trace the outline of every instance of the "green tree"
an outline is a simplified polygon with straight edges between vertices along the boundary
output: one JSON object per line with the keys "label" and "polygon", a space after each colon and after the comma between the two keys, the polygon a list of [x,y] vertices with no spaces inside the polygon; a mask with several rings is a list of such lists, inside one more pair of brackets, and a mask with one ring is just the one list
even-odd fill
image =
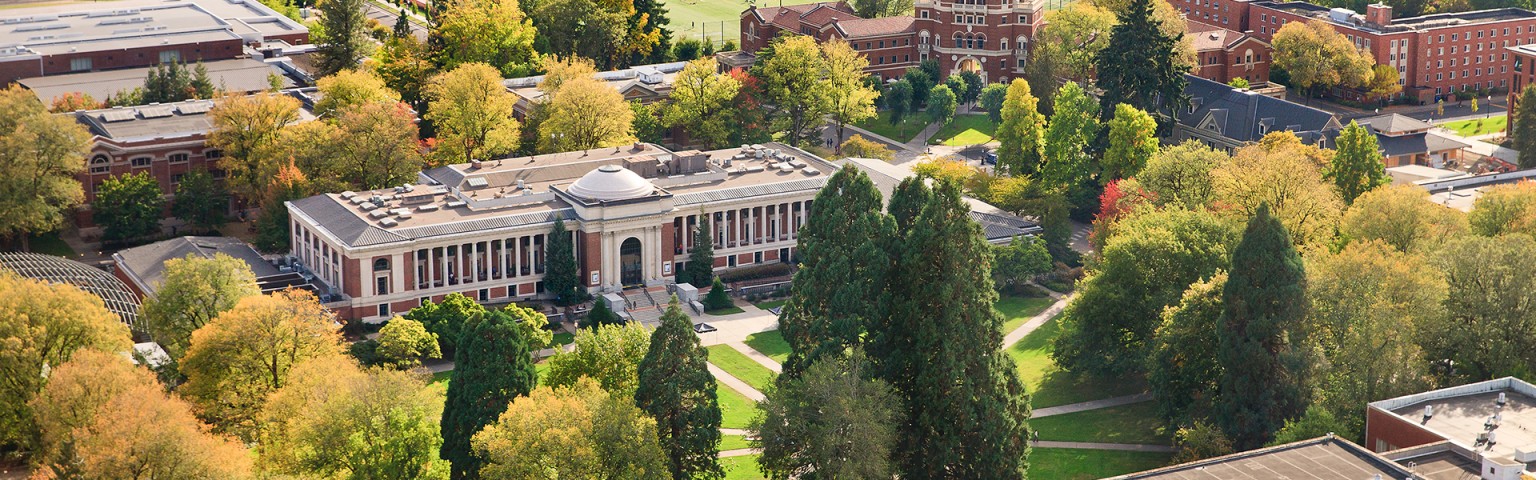
{"label": "green tree", "polygon": [[[554,65],[545,65],[550,71],[540,85],[547,98],[540,107],[547,113],[537,125],[539,149],[543,152],[557,152],[583,150],[623,145],[634,142],[632,132],[633,112],[620,92],[593,76],[590,62],[582,60],[571,60],[565,68],[573,68],[582,73],[560,80],[557,86],[548,85],[556,78]],[[573,67],[569,63],[580,64]]]}
{"label": "green tree", "polygon": [[1282,223],[1296,245],[1322,245],[1332,240],[1344,205],[1336,191],[1323,179],[1320,169],[1332,152],[1302,143],[1291,131],[1271,132],[1260,143],[1241,148],[1231,161],[1212,171],[1217,203],[1225,204],[1227,211],[1246,219],[1255,216],[1257,209],[1266,205]]}
{"label": "green tree", "polygon": [[841,155],[845,158],[868,158],[888,161],[894,161],[894,151],[882,144],[865,138],[861,135],[855,134],[840,144]]}
{"label": "green tree", "polygon": [[1308,407],[1302,415],[1297,418],[1285,421],[1284,425],[1275,434],[1275,438],[1267,444],[1272,445],[1280,445],[1313,439],[1329,435],[1335,435],[1345,438],[1357,438],[1363,434],[1364,430],[1351,430],[1349,425],[1329,410],[1315,404]]}
{"label": "green tree", "polygon": [[[790,347],[790,356],[784,363],[784,378],[793,377],[821,356],[840,354],[848,348],[858,346],[866,326],[882,316],[890,259],[884,245],[894,233],[894,224],[881,213],[882,203],[881,193],[862,169],[838,169],[818,193],[812,209],[798,235],[799,268],[794,274],[790,296],[780,317],[780,332]],[[893,211],[898,205],[893,197]]]}
{"label": "green tree", "polygon": [[[848,43],[841,40],[836,40],[822,44],[821,48],[824,60],[823,87],[827,111],[836,127],[837,139],[843,139],[845,124],[857,123],[875,116],[874,102],[879,94],[865,82],[866,75],[864,71],[870,61],[861,53],[853,49]],[[836,151],[841,152],[840,143]]]}
{"label": "green tree", "polygon": [[100,298],[70,285],[22,278],[9,273],[0,273],[0,342],[9,347],[0,350],[0,377],[7,380],[0,383],[0,447],[11,451],[31,441],[35,426],[28,404],[45,385],[47,368],[67,363],[79,349],[93,349],[114,353],[128,350],[131,346],[128,329],[118,317],[106,310]]}
{"label": "green tree", "polygon": [[1425,253],[1432,252],[1451,239],[1469,232],[1467,213],[1430,202],[1428,191],[1414,185],[1399,185],[1373,189],[1358,197],[1343,215],[1339,228],[1341,237],[1351,242],[1373,240],[1381,241],[1402,252]]}
{"label": "green tree", "polygon": [[1291,22],[1280,28],[1273,36],[1272,43],[1274,49],[1273,64],[1287,73],[1293,85],[1306,92],[1315,88],[1328,89],[1336,86],[1353,87],[1365,85],[1372,75],[1373,56],[1363,51],[1342,34],[1336,31],[1327,22]]}
{"label": "green tree", "polygon": [[422,323],[426,330],[437,337],[442,353],[451,357],[457,351],[458,341],[466,328],[479,320],[487,311],[480,304],[458,292],[448,294],[439,302],[428,301],[410,310],[401,317]]}
{"label": "green tree", "polygon": [[959,97],[961,104],[973,104],[979,99],[984,86],[985,86],[979,74],[974,71],[967,70],[960,72],[959,77],[962,81],[964,86],[964,90],[955,92]]}
{"label": "green tree", "polygon": [[199,98],[205,99],[212,98],[215,92],[206,68],[199,62],[195,68],[189,70],[185,65],[177,61],[160,63],[148,72],[142,89],[136,104],[181,102],[185,100]]}
{"label": "green tree", "polygon": [[530,3],[530,14],[539,31],[534,44],[544,54],[566,57],[577,56],[593,59],[605,70],[625,67],[631,58],[648,56],[660,44],[660,34],[654,29],[649,18],[640,14],[631,0],[542,0]]}
{"label": "green tree", "polygon": [[442,354],[436,335],[427,331],[421,322],[397,317],[388,322],[379,332],[378,343],[376,353],[382,362],[398,369],[409,369],[420,365],[420,359],[442,358]]}
{"label": "green tree", "polygon": [[332,312],[320,304],[315,296],[303,290],[287,290],[278,293],[246,297],[193,333],[189,347],[180,362],[180,370],[188,379],[177,391],[196,406],[199,416],[215,426],[215,430],[234,435],[248,443],[258,439],[260,414],[266,403],[266,396],[287,384],[294,365],[313,358],[341,355],[340,338]]}
{"label": "green tree", "polygon": [[945,85],[937,85],[928,93],[928,106],[926,112],[930,122],[934,123],[947,124],[952,120],[956,109],[956,97],[951,88]]}
{"label": "green tree", "polygon": [[876,480],[892,478],[891,453],[897,441],[897,422],[901,420],[900,400],[885,381],[870,378],[871,372],[867,360],[855,352],[852,356],[838,355],[824,357],[811,364],[801,376],[783,381],[765,394],[766,398],[758,405],[763,414],[755,417],[749,429],[754,447],[764,450],[758,462],[775,479],[808,478]]}
{"label": "green tree", "polygon": [[1454,372],[1438,371],[1442,383],[1476,381],[1536,371],[1536,341],[1536,311],[1536,277],[1522,273],[1536,267],[1536,241],[1527,235],[1515,234],[1497,237],[1465,236],[1451,240],[1431,260],[1443,272],[1447,286],[1444,317],[1420,323],[1417,342],[1425,351],[1425,357],[1441,366],[1452,365]]}
{"label": "green tree", "polygon": [[582,378],[590,378],[598,382],[604,390],[623,398],[633,398],[633,393],[638,387],[638,366],[650,348],[651,332],[639,323],[600,325],[576,331],[573,350],[559,352],[548,360],[548,369],[543,378],[545,384],[554,387],[575,385]]}
{"label": "green tree", "polygon": [[715,239],[709,222],[711,215],[701,213],[698,217],[698,223],[695,227],[694,236],[694,248],[690,251],[687,265],[680,278],[678,283],[687,283],[698,288],[714,281],[714,261],[713,246]]}
{"label": "green tree", "polygon": [[827,94],[823,77],[828,68],[816,38],[800,35],[776,37],[772,42],[773,56],[762,63],[754,74],[759,79],[767,102],[774,106],[775,128],[786,133],[786,138],[789,143],[797,145],[805,141],[811,128],[822,123],[823,116],[828,112]]}
{"label": "green tree", "polygon": [[1513,140],[1512,148],[1519,151],[1518,160],[1519,166],[1523,169],[1536,168],[1536,88],[1529,85],[1519,93],[1517,101],[1513,106],[1513,113],[1510,119],[1509,137]]}
{"label": "green tree", "polygon": [[452,479],[477,478],[484,460],[471,446],[471,438],[483,428],[495,421],[517,397],[526,396],[536,385],[537,379],[526,334],[505,311],[496,310],[488,313],[464,330],[458,342],[459,350],[455,360],[455,376],[448,388],[441,422],[442,444],[440,457],[452,463]]}
{"label": "green tree", "polygon": [[882,378],[893,386],[904,402],[894,457],[904,478],[1023,478],[1029,449],[1026,441],[1029,401],[1012,360],[1001,352],[1002,316],[991,307],[997,298],[990,276],[991,253],[956,184],[941,182],[895,249],[899,252],[892,283],[890,320],[871,333],[882,346],[871,353]]}
{"label": "green tree", "polygon": [[406,104],[397,102],[373,102],[342,109],[336,117],[338,132],[333,143],[326,148],[334,154],[324,178],[341,181],[355,189],[362,190],[380,189],[412,182],[425,165],[419,141],[415,115]]}
{"label": "green tree", "polygon": [[706,295],[702,302],[705,308],[710,311],[715,311],[728,309],[734,306],[734,303],[729,296],[724,285],[719,277],[714,277],[710,290]]}
{"label": "green tree", "polygon": [[1234,77],[1226,84],[1240,90],[1246,90],[1250,87],[1250,83],[1247,79],[1240,77]]}
{"label": "green tree", "polygon": [[562,219],[557,218],[552,228],[547,246],[547,255],[548,261],[545,278],[546,290],[555,294],[559,305],[566,306],[573,305],[587,301],[591,296],[583,285],[581,274],[575,259],[574,244],[571,233],[566,229]]}
{"label": "green tree", "polygon": [[328,0],[318,3],[319,17],[319,29],[322,33],[316,53],[317,57],[316,67],[320,76],[327,76],[344,70],[356,68],[371,52],[374,44],[368,33],[367,19],[364,0]]}
{"label": "green tree", "polygon": [[717,74],[718,64],[713,56],[688,63],[675,79],[669,107],[665,109],[666,122],[673,126],[681,126],[691,139],[700,141],[712,148],[720,148],[726,146],[733,133],[734,101],[742,86],[734,77]]}
{"label": "green tree", "polygon": [[462,0],[442,3],[442,10],[433,17],[435,24],[430,33],[435,42],[432,49],[436,66],[445,71],[455,70],[462,65],[476,63],[486,64],[499,73],[495,76],[519,77],[531,74],[538,65],[538,55],[533,46],[538,33],[521,8],[518,0]]}
{"label": "green tree", "polygon": [[1126,104],[1115,105],[1114,117],[1108,123],[1108,149],[1104,152],[1102,163],[1103,170],[1099,177],[1100,182],[1107,185],[1110,181],[1137,176],[1159,149],[1159,141],[1156,135],[1157,123],[1149,114]]}
{"label": "green tree", "polygon": [[339,111],[371,103],[381,103],[392,104],[400,101],[400,94],[390,89],[383,78],[375,72],[353,68],[349,68],[332,73],[326,77],[319,79],[316,84],[320,97],[315,103],[313,110],[317,116],[328,117],[334,122]]}
{"label": "green tree", "polygon": [[[668,60],[667,55],[671,53],[672,37],[669,27],[668,10],[662,0],[634,0],[633,5],[637,15],[631,18],[632,31],[639,31],[649,34],[647,30],[656,32],[657,43],[642,59],[640,55],[634,55],[630,64],[660,63]],[[642,26],[640,20],[646,20]]]}
{"label": "green tree", "polygon": [[[1032,41],[1034,46],[1029,59],[1030,67],[1039,66],[1039,74],[1052,78],[1059,77],[1079,82],[1089,81],[1093,78],[1096,58],[1109,44],[1111,36],[1105,33],[1111,32],[1117,23],[1115,13],[1091,2],[1072,2],[1059,9],[1046,12],[1046,21]],[[1043,97],[1050,98],[1051,91],[1039,91]],[[1031,79],[1032,86],[1037,83]]]}
{"label": "green tree", "polygon": [[1008,86],[1000,112],[1001,122],[996,131],[996,136],[1000,143],[998,150],[998,165],[1003,172],[1012,175],[1029,175],[1038,171],[1042,160],[1041,151],[1044,145],[1044,132],[1046,128],[1046,119],[1038,110],[1039,100],[1032,95],[1030,84],[1022,79],[1014,79]]}
{"label": "green tree", "polygon": [[669,479],[664,453],[658,441],[656,421],[648,417],[626,397],[603,390],[592,379],[582,378],[572,385],[536,388],[529,396],[513,400],[495,422],[488,425],[473,438],[475,449],[485,457],[485,465],[478,476],[490,480],[554,480],[568,478],[590,478],[656,480]]}
{"label": "green tree", "polygon": [[215,182],[211,175],[200,169],[187,172],[176,188],[175,195],[170,207],[171,214],[184,222],[196,232],[210,232],[223,225],[229,204],[228,195],[220,183]]}
{"label": "green tree", "polygon": [[438,155],[443,161],[465,163],[475,159],[486,159],[510,153],[516,148],[519,136],[519,124],[512,116],[515,99],[501,83],[501,74],[486,64],[470,63],[434,77],[424,91],[430,105],[424,119],[432,122],[438,130]]}
{"label": "green tree", "polygon": [[1300,416],[1309,402],[1311,363],[1304,322],[1307,314],[1305,291],[1306,273],[1284,225],[1270,211],[1267,205],[1261,205],[1232,253],[1231,270],[1223,291],[1221,325],[1218,331],[1218,358],[1223,366],[1216,419],[1238,450],[1252,449],[1267,443],[1286,421]]}
{"label": "green tree", "polygon": [[1151,352],[1146,361],[1147,380],[1156,400],[1159,413],[1168,425],[1189,425],[1212,415],[1222,369],[1217,357],[1218,344],[1215,333],[1219,330],[1222,310],[1222,294],[1228,276],[1223,272],[1219,272],[1208,279],[1191,285],[1184,292],[1178,304],[1169,306],[1161,314],[1161,323],[1155,333]]}
{"label": "green tree", "polygon": [[23,251],[29,249],[28,234],[51,231],[63,225],[65,212],[69,212],[84,199],[82,187],[74,176],[85,169],[85,163],[80,160],[88,155],[91,136],[72,116],[50,115],[32,92],[14,84],[0,92],[0,111],[8,112],[0,122],[0,158],[7,159],[0,163],[0,191],[8,192],[0,200],[0,235],[12,239],[20,238]]}
{"label": "green tree", "polygon": [[1177,429],[1174,440],[1177,450],[1171,462],[1191,462],[1208,458],[1219,457],[1233,453],[1234,449],[1230,439],[1216,426],[1202,421],[1195,421],[1191,426]]}
{"label": "green tree", "polygon": [[1087,276],[1078,283],[1076,297],[1069,303],[1062,316],[1062,333],[1055,342],[1054,360],[1065,369],[1104,375],[1128,374],[1140,371],[1164,309],[1177,303],[1190,284],[1209,278],[1227,266],[1238,233],[1234,224],[1212,212],[1168,209],[1133,216],[1120,220],[1101,251],[1099,260],[1090,266]]}
{"label": "green tree", "polygon": [[269,253],[288,251],[291,234],[291,217],[286,207],[285,202],[307,197],[311,194],[310,186],[303,174],[290,164],[279,172],[269,185],[266,196],[268,198],[262,205],[262,212],[255,222],[257,236],[252,243],[260,250]]}
{"label": "green tree", "polygon": [[979,94],[979,102],[988,115],[990,120],[994,123],[1000,123],[1002,119],[1002,110],[1006,101],[1009,86],[1001,83],[992,83],[985,86]]}
{"label": "green tree", "polygon": [[[890,123],[894,125],[901,124],[908,114],[916,113],[912,110],[913,84],[908,80],[904,78],[890,85],[883,94],[882,102],[887,110]],[[904,135],[905,131],[899,132]]]}
{"label": "green tree", "polygon": [[665,104],[659,103],[645,104],[638,100],[630,100],[629,105],[633,116],[632,126],[634,135],[640,142],[659,143],[663,142],[665,133],[668,126],[664,120],[665,110]]}
{"label": "green tree", "polygon": [[409,372],[380,369],[362,370],[346,357],[326,357],[306,361],[292,367],[293,381],[273,393],[264,412],[264,437],[259,447],[260,459],[266,471],[299,476],[320,475],[326,478],[361,479],[447,479],[449,464],[436,456],[442,440],[436,427],[443,410],[443,398],[439,390],[427,387],[423,377]]}
{"label": "green tree", "polygon": [[101,183],[92,206],[93,219],[103,227],[103,239],[110,241],[122,241],[149,236],[159,232],[161,212],[163,203],[159,182],[146,171],[135,174],[111,177]]}
{"label": "green tree", "polygon": [[1362,194],[1376,187],[1389,184],[1391,180],[1386,173],[1375,134],[1352,120],[1341,132],[1337,140],[1337,147],[1331,163],[1324,176],[1333,183],[1346,205],[1351,204]]}
{"label": "green tree", "polygon": [[400,95],[400,100],[409,104],[419,112],[426,112],[428,106],[425,95],[426,84],[436,73],[436,67],[429,57],[430,53],[424,43],[413,36],[405,36],[386,41],[382,49],[374,55],[373,71],[383,79],[386,86]]}
{"label": "green tree", "polygon": [[1482,189],[1482,195],[1475,201],[1473,210],[1466,216],[1472,233],[1485,236],[1497,236],[1513,233],[1536,234],[1536,185],[1525,182],[1519,182],[1512,184],[1498,185]]}
{"label": "green tree", "polygon": [[907,112],[914,115],[921,110],[923,105],[927,103],[928,96],[935,84],[936,78],[927,74],[924,70],[917,68],[910,68],[903,74],[903,80],[905,80],[911,85],[912,93],[909,99],[910,102],[907,108]]}
{"label": "green tree", "polygon": [[1089,146],[1099,134],[1099,105],[1076,83],[1069,82],[1058,90],[1054,103],[1056,108],[1045,131],[1042,151],[1044,163],[1040,170],[1040,179],[1047,187],[1062,191],[1075,206],[1082,207],[1085,195],[1084,185],[1091,181],[1098,168],[1088,150]]}
{"label": "green tree", "polygon": [[1201,209],[1210,205],[1215,195],[1211,171],[1231,160],[1229,156],[1195,140],[1189,140],[1180,144],[1162,149],[1150,158],[1144,168],[1134,177],[1143,189],[1152,194],[1154,203],[1188,209]]}
{"label": "green tree", "polygon": [[911,15],[913,8],[913,0],[854,0],[852,5],[857,15],[864,18],[875,18],[907,15]]}
{"label": "green tree", "polygon": [[585,330],[607,325],[622,325],[626,323],[611,308],[606,299],[602,297],[598,297],[595,301],[593,307],[585,316],[580,324],[580,329]]}
{"label": "green tree", "polygon": [[1176,108],[1184,103],[1183,90],[1187,83],[1184,76],[1189,70],[1179,48],[1182,37],[1165,32],[1163,19],[1155,18],[1153,0],[1131,0],[1127,8],[1116,12],[1118,23],[1111,29],[1108,44],[1095,56],[1096,86],[1103,91],[1100,99],[1104,114],[1108,114],[1115,105],[1126,104],[1146,112],[1160,111],[1165,108]]}
{"label": "green tree", "polygon": [[396,21],[392,28],[391,35],[393,40],[407,37],[412,35],[411,25],[408,19],[408,14],[406,8],[401,8],[398,13]]}
{"label": "green tree", "polygon": [[635,404],[656,420],[662,448],[666,455],[667,467],[673,478],[694,478],[719,479],[725,475],[717,459],[720,431],[721,413],[716,394],[716,381],[706,368],[708,353],[701,345],[686,314],[681,309],[675,294],[661,318],[661,325],[653,332],[648,350],[639,364],[639,386],[634,395]]}
{"label": "green tree", "polygon": [[232,96],[221,99],[208,114],[212,129],[208,132],[207,144],[222,151],[223,155],[217,166],[228,173],[226,184],[231,191],[256,204],[264,204],[267,199],[267,189],[272,178],[269,165],[263,165],[252,153],[275,142],[288,124],[299,121],[300,102],[293,97],[269,93],[247,96]]}
{"label": "green tree", "polygon": [[167,352],[173,360],[179,360],[189,346],[193,333],[209,323],[220,314],[233,308],[244,298],[260,295],[255,276],[246,262],[221,253],[216,253],[210,258],[189,255],[164,262],[164,274],[154,294],[145,299],[140,312],[150,334]]}
{"label": "green tree", "polygon": [[1045,245],[1044,240],[1033,236],[1017,236],[1008,245],[994,245],[992,249],[994,260],[992,271],[993,283],[1000,288],[1021,286],[1037,276],[1050,272],[1053,268],[1052,259]]}

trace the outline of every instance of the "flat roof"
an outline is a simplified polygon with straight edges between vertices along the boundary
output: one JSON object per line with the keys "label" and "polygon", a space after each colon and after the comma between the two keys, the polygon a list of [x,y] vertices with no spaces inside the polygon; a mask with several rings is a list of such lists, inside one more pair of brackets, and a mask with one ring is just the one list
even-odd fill
{"label": "flat roof", "polygon": [[1143,479],[1216,480],[1358,480],[1375,478],[1400,479],[1415,477],[1406,468],[1350,442],[1333,436],[1326,436],[1313,439],[1151,470],[1112,478],[1116,480]]}
{"label": "flat roof", "polygon": [[[45,104],[62,95],[75,92],[87,94],[97,101],[101,101],[122,91],[142,87],[147,76],[154,67],[145,67],[56,75],[22,79],[17,82],[30,90]],[[277,73],[283,82],[282,88],[291,88],[298,85],[279,68],[257,59],[240,58],[200,62],[208,72],[210,80],[216,88],[234,93],[247,93],[270,89],[268,74]],[[197,67],[194,63],[186,65],[189,70]]]}
{"label": "flat roof", "polygon": [[[1505,21],[1536,18],[1536,12],[1517,8],[1503,8],[1451,13],[1444,13],[1391,19],[1388,25],[1377,25],[1364,22],[1362,17],[1350,22],[1337,21],[1329,15],[1334,9],[1301,1],[1278,2],[1274,1],[1260,1],[1251,4],[1304,16],[1323,20],[1334,24],[1376,33],[1398,33],[1448,27],[1457,27]],[[1358,17],[1361,13],[1341,8]]]}
{"label": "flat roof", "polygon": [[[1371,403],[1371,407],[1377,408],[1419,425],[1454,444],[1490,457],[1513,461],[1516,449],[1527,451],[1536,450],[1536,388],[1530,383],[1511,377],[1503,378],[1405,396]],[[1494,442],[1483,442],[1478,437],[1485,434],[1494,435]],[[1426,407],[1431,408],[1431,415],[1426,418],[1424,412]],[[1492,426],[1495,414],[1499,419],[1496,426]],[[1502,394],[1505,402],[1501,405],[1497,402]]]}
{"label": "flat roof", "polygon": [[181,44],[227,40],[258,41],[269,35],[308,33],[306,27],[253,0],[121,0],[117,1],[31,7],[8,10],[0,19],[0,59],[33,55],[48,55],[85,51],[112,50],[167,44]]}
{"label": "flat roof", "polygon": [[[671,62],[666,63],[636,66],[624,69],[596,73],[593,77],[603,81],[628,98],[636,89],[642,89],[662,95],[670,94],[677,76],[688,62]],[[502,80],[508,91],[519,97],[519,104],[525,106],[544,98],[544,92],[538,88],[538,84],[544,79],[543,75]]]}

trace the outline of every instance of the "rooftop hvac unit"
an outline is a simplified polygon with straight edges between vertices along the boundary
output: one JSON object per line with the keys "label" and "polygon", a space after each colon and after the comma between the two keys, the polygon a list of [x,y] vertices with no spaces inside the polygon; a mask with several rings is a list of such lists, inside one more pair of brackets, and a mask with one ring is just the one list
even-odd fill
{"label": "rooftop hvac unit", "polygon": [[1433,405],[1425,405],[1423,412],[1424,419],[1430,419],[1433,415]]}
{"label": "rooftop hvac unit", "polygon": [[1507,394],[1504,392],[1500,392],[1497,398],[1496,404],[1499,406],[1503,406],[1507,404]]}

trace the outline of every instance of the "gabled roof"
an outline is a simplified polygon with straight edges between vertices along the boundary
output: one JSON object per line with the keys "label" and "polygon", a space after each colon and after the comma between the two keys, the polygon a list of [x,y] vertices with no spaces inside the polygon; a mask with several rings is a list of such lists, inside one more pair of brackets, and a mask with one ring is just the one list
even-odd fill
{"label": "gabled roof", "polygon": [[800,21],[806,24],[818,27],[822,27],[837,21],[849,21],[859,19],[853,12],[840,10],[833,4],[818,4],[813,8],[800,15]]}
{"label": "gabled roof", "polygon": [[854,38],[880,36],[911,32],[916,19],[910,16],[896,16],[870,19],[857,18],[850,20],[839,20],[833,24],[845,38]]}
{"label": "gabled roof", "polygon": [[1385,135],[1398,135],[1408,133],[1424,132],[1432,128],[1431,124],[1406,116],[1394,113],[1377,116],[1355,120],[1362,125],[1368,125],[1372,130]]}
{"label": "gabled roof", "polygon": [[1339,128],[1339,122],[1331,113],[1311,107],[1263,95],[1247,90],[1240,90],[1227,85],[1191,75],[1185,75],[1188,82],[1184,93],[1190,100],[1190,106],[1177,112],[1178,123],[1191,127],[1217,131],[1220,135],[1238,142],[1256,142],[1269,132],[1289,130],[1297,133],[1316,132]]}

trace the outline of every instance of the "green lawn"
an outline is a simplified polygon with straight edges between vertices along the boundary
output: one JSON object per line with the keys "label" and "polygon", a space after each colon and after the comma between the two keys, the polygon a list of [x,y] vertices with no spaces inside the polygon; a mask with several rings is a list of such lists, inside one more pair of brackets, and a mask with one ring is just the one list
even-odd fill
{"label": "green lawn", "polygon": [[1049,297],[1029,297],[1003,296],[996,302],[995,307],[1003,316],[1005,321],[1002,331],[1004,335],[1016,329],[1031,318],[1049,308],[1055,301]]}
{"label": "green lawn", "polygon": [[1049,356],[1053,350],[1053,340],[1060,332],[1059,320],[1053,318],[1005,351],[1015,360],[1019,374],[1032,396],[1032,404],[1036,409],[1137,393],[1146,390],[1143,379],[1119,380],[1096,379],[1061,371]]}
{"label": "green lawn", "polygon": [[749,335],[744,343],[761,353],[771,358],[781,364],[787,361],[791,348],[777,330],[773,330]]}
{"label": "green lawn", "polygon": [[[740,14],[749,7],[747,0],[665,0],[664,3],[668,11],[667,15],[673,39],[690,38],[698,39],[705,36],[718,43],[722,41],[722,29],[724,34],[723,38],[740,43]],[[816,0],[783,0],[783,5],[792,5],[810,3]],[[760,3],[759,7],[778,6],[777,2],[770,3]]]}
{"label": "green lawn", "polygon": [[920,113],[906,115],[899,124],[892,125],[890,121],[890,111],[879,111],[876,117],[857,124],[856,125],[861,128],[896,141],[905,142],[916,136],[928,123],[926,116]]}
{"label": "green lawn", "polygon": [[725,451],[750,448],[750,444],[746,437],[742,435],[722,435],[721,442],[718,448],[719,451]]}
{"label": "green lawn", "polygon": [[721,428],[745,429],[753,417],[757,415],[756,403],[727,386],[717,384],[717,398],[722,416]]}
{"label": "green lawn", "polygon": [[709,362],[760,391],[764,390],[774,382],[774,373],[770,370],[728,345],[714,345],[707,348],[709,355]]}
{"label": "green lawn", "polygon": [[1487,118],[1480,118],[1461,120],[1439,124],[1440,127],[1446,128],[1452,130],[1458,135],[1465,137],[1479,135],[1502,132],[1506,131],[1507,127],[1507,115],[1499,115]]}
{"label": "green lawn", "polygon": [[1164,432],[1164,426],[1156,411],[1156,402],[1140,402],[1133,404],[1034,419],[1030,419],[1030,427],[1038,431],[1041,440],[1168,445],[1172,442],[1171,435]]}
{"label": "green lawn", "polygon": [[760,472],[757,462],[758,455],[748,455],[718,459],[725,472],[724,480],[763,480],[766,478]]}
{"label": "green lawn", "polygon": [[552,340],[555,345],[567,345],[574,342],[574,334],[562,331],[553,334]]}
{"label": "green lawn", "polygon": [[992,140],[995,132],[996,126],[987,115],[957,115],[950,123],[939,130],[930,140],[930,144],[940,144],[948,146],[966,146],[986,143]]}
{"label": "green lawn", "polygon": [[[68,258],[75,258],[78,254],[70,248],[68,244],[61,239],[59,232],[51,232],[39,235],[34,235],[29,237],[29,247],[31,252],[58,256]],[[11,246],[19,250],[21,246],[20,240],[14,242]]]}
{"label": "green lawn", "polygon": [[775,300],[771,300],[759,302],[754,304],[758,309],[766,310],[777,307],[781,307],[787,303],[787,299],[779,299]]}
{"label": "green lawn", "polygon": [[1110,451],[1046,448],[1033,448],[1028,459],[1030,480],[1090,480],[1149,470],[1167,465],[1171,458],[1171,454],[1161,453]]}
{"label": "green lawn", "polygon": [[706,310],[705,314],[714,315],[728,315],[742,313],[746,311],[740,307],[734,306],[712,310]]}

